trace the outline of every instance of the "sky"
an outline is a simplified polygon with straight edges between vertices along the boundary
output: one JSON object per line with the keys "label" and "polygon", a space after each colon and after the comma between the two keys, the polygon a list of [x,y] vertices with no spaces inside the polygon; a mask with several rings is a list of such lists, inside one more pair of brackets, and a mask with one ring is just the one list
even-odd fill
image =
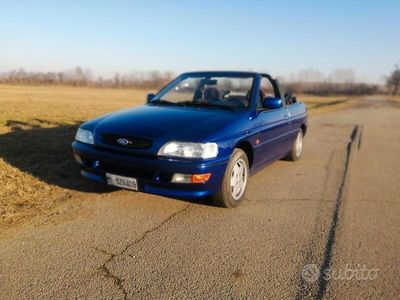
{"label": "sky", "polygon": [[291,77],[306,69],[317,69],[326,75],[338,68],[355,70],[357,81],[381,83],[396,63],[400,64],[400,0],[343,0],[305,0],[259,1],[255,0],[227,1],[222,0],[180,1],[121,1],[60,0],[46,1],[12,1],[0,0],[0,72],[23,67],[26,71],[64,71],[78,66],[91,69],[95,75],[107,77],[117,72],[124,73],[154,70],[180,72],[199,70],[248,70],[268,72],[275,76]]}

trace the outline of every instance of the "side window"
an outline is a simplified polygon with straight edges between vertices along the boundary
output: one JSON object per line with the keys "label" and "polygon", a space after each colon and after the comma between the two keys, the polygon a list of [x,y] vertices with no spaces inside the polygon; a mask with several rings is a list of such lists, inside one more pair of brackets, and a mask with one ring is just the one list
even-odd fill
{"label": "side window", "polygon": [[273,87],[272,84],[268,78],[264,77],[261,80],[260,87],[260,91],[262,94],[263,98],[270,97],[275,97],[275,92]]}
{"label": "side window", "polygon": [[273,87],[272,84],[268,78],[264,77],[262,77],[260,84],[259,97],[257,103],[257,109],[265,109],[262,104],[262,101],[267,97],[275,97],[275,92]]}

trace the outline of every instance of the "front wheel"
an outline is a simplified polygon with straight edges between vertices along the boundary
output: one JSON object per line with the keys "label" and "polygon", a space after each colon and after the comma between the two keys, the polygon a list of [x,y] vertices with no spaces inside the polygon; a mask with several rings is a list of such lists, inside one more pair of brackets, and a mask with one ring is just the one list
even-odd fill
{"label": "front wheel", "polygon": [[237,206],[243,201],[246,189],[249,176],[249,164],[247,156],[243,150],[239,149],[235,149],[228,164],[219,192],[212,196],[215,205],[228,208],[232,208]]}
{"label": "front wheel", "polygon": [[297,135],[296,139],[292,146],[291,150],[285,158],[287,160],[291,161],[295,161],[299,160],[302,154],[303,148],[303,132],[304,131],[300,130]]}

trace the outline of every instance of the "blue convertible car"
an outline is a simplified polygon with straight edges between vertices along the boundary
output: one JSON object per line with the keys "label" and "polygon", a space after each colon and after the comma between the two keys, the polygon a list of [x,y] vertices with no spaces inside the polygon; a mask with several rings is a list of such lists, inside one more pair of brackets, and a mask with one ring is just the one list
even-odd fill
{"label": "blue convertible car", "polygon": [[80,164],[82,175],[90,179],[133,190],[180,198],[211,196],[216,205],[226,207],[235,207],[243,200],[250,174],[278,159],[298,160],[302,153],[304,136],[307,130],[307,113],[305,105],[292,96],[283,94],[277,81],[267,74],[251,72],[192,72],[181,75],[156,94],[148,94],[146,105],[116,112],[91,120],[81,125],[72,146],[76,161]]}

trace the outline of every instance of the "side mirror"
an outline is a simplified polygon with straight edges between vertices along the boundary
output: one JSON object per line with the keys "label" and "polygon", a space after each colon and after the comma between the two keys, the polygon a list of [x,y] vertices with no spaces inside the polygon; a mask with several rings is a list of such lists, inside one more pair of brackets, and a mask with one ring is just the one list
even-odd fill
{"label": "side mirror", "polygon": [[273,97],[267,97],[263,100],[262,104],[264,108],[269,109],[277,109],[282,107],[282,102],[281,98]]}
{"label": "side mirror", "polygon": [[150,94],[147,94],[146,100],[148,104],[155,96],[156,95],[152,93],[148,93]]}

